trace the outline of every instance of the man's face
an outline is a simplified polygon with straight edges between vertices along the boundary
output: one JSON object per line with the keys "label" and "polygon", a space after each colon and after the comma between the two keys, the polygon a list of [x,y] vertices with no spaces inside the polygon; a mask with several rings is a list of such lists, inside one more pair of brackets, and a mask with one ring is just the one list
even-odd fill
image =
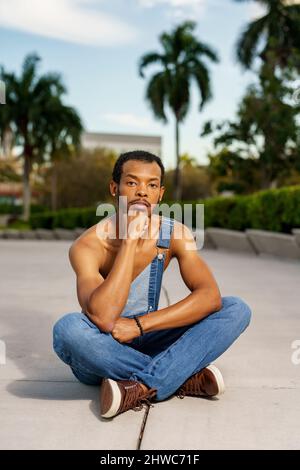
{"label": "man's face", "polygon": [[122,173],[119,188],[119,196],[127,196],[128,209],[147,210],[149,216],[151,212],[151,204],[152,206],[152,211],[157,203],[158,203],[164,192],[164,186],[160,187],[161,170],[158,164],[155,162],[148,163],[134,160],[131,160],[124,163],[122,169]]}

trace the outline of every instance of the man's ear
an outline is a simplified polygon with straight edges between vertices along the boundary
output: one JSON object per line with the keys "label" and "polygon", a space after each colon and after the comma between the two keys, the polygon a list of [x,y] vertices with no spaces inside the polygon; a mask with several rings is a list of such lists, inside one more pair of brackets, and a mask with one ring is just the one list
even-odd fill
{"label": "man's ear", "polygon": [[165,187],[163,185],[160,189],[161,193],[159,197],[159,203],[162,199],[165,191]]}
{"label": "man's ear", "polygon": [[111,180],[110,187],[111,193],[114,197],[117,196],[118,196],[118,188],[117,184],[112,181]]}

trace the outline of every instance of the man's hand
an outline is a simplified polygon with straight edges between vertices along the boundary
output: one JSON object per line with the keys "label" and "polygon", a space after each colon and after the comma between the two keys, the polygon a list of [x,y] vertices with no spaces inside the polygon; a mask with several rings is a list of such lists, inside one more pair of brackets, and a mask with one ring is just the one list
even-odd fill
{"label": "man's hand", "polygon": [[118,341],[122,343],[125,342],[131,342],[132,340],[140,335],[140,331],[134,319],[119,317],[115,322],[113,330],[111,332],[112,336]]}
{"label": "man's hand", "polygon": [[149,221],[148,217],[147,208],[136,210],[134,209],[134,205],[130,207],[127,215],[127,225],[128,223],[127,232],[127,238],[131,240],[136,240],[143,237],[147,232]]}

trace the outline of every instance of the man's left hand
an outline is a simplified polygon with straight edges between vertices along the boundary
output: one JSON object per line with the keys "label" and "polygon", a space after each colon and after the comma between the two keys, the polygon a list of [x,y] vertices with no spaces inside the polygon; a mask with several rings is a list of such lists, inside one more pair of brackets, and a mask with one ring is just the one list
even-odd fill
{"label": "man's left hand", "polygon": [[118,341],[122,343],[125,342],[130,342],[135,338],[139,336],[140,336],[140,331],[136,322],[134,319],[119,317],[115,322],[113,330],[111,332],[112,336]]}

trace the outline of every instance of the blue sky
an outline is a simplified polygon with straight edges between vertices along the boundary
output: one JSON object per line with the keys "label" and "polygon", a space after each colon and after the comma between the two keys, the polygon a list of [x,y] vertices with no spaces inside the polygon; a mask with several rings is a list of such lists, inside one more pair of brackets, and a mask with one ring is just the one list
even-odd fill
{"label": "blue sky", "polygon": [[[196,88],[192,87],[192,101],[189,113],[181,128],[181,152],[188,152],[201,163],[207,163],[206,153],[212,148],[210,139],[199,136],[202,125],[208,119],[220,120],[234,117],[238,102],[247,86],[254,78],[251,73],[243,71],[234,59],[234,45],[240,32],[248,22],[262,13],[255,2],[237,3],[231,0],[0,0],[0,18],[1,64],[9,70],[19,71],[24,57],[28,52],[37,52],[42,59],[40,72],[59,71],[68,89],[66,101],[77,108],[83,120],[85,128],[91,131],[161,135],[163,139],[163,161],[168,169],[175,161],[174,132],[174,117],[168,112],[168,125],[156,121],[145,99],[146,81],[139,77],[137,71],[138,59],[146,52],[159,49],[158,37],[161,32],[170,30],[183,19],[195,19],[198,24],[196,32],[199,39],[211,45],[218,51],[221,61],[219,65],[209,65],[212,79],[213,98],[200,114],[198,110],[199,98]],[[154,67],[146,72],[146,77],[155,71]]]}

